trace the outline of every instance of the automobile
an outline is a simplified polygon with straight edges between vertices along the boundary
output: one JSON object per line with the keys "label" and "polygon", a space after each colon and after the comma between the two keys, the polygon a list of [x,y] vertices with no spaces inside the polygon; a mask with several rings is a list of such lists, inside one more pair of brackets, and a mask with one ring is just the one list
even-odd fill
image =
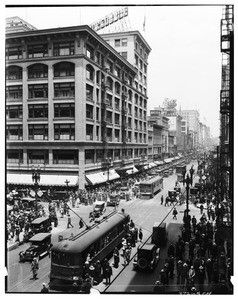
{"label": "automobile", "polygon": [[33,235],[38,234],[36,233],[49,232],[52,230],[50,218],[48,217],[40,217],[33,220],[30,225],[30,229]]}
{"label": "automobile", "polygon": [[152,243],[146,243],[138,246],[136,255],[133,262],[133,268],[136,270],[141,270],[143,271],[148,270],[153,271],[155,268],[159,260],[160,256],[160,248],[156,247],[158,246]]}
{"label": "automobile", "polygon": [[175,202],[176,200],[177,195],[178,195],[176,190],[169,190],[168,193],[169,198],[170,196],[171,202]]}
{"label": "automobile", "polygon": [[21,251],[19,254],[19,261],[22,262],[29,261],[31,262],[35,257],[39,259],[50,253],[49,252],[52,244],[51,243],[51,233],[47,233],[45,232],[43,233],[39,233],[30,238],[29,242],[31,243],[30,247],[25,250],[26,251]]}
{"label": "automobile", "polygon": [[179,174],[181,173],[177,174],[177,181],[179,182],[183,182],[183,174]]}
{"label": "automobile", "polygon": [[109,198],[107,202],[107,206],[118,206],[120,201],[120,198],[118,194],[111,194],[110,193]]}
{"label": "automobile", "polygon": [[99,217],[105,212],[106,208],[106,202],[102,201],[95,201],[93,207],[93,211],[89,213],[89,217],[92,218],[97,218]]}
{"label": "automobile", "polygon": [[121,187],[120,192],[120,199],[127,200],[129,200],[129,188],[127,187]]}
{"label": "automobile", "polygon": [[164,222],[155,222],[153,226],[153,228],[151,242],[156,245],[160,247],[165,245],[167,242],[167,236],[166,223]]}

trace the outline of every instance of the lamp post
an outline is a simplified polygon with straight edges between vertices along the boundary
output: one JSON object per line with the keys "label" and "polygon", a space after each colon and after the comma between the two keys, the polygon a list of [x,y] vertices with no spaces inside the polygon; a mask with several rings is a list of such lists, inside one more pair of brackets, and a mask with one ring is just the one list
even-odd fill
{"label": "lamp post", "polygon": [[37,209],[37,195],[38,185],[40,181],[40,167],[38,164],[37,170],[33,165],[32,168],[32,180],[34,184],[35,191],[36,207],[36,211]]}
{"label": "lamp post", "polygon": [[68,187],[70,182],[67,178],[65,181],[66,187],[67,191],[66,189],[67,193],[67,199],[68,197]]}
{"label": "lamp post", "polygon": [[112,159],[110,158],[106,158],[106,162],[107,172],[107,187],[109,191],[109,173],[110,175],[109,171],[111,164]]}

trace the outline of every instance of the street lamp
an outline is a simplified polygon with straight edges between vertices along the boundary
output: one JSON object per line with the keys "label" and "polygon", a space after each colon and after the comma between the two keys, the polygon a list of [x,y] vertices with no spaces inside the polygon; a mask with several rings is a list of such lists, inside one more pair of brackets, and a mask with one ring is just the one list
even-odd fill
{"label": "street lamp", "polygon": [[37,170],[33,165],[32,168],[32,180],[34,184],[35,192],[36,206],[36,210],[37,208],[37,193],[38,185],[40,181],[40,167],[38,164]]}
{"label": "street lamp", "polygon": [[65,181],[66,187],[67,191],[66,189],[67,193],[67,198],[68,196],[68,187],[70,182],[67,178]]}
{"label": "street lamp", "polygon": [[106,158],[106,162],[107,174],[107,187],[109,187],[109,171],[111,164],[112,159],[110,158]]}

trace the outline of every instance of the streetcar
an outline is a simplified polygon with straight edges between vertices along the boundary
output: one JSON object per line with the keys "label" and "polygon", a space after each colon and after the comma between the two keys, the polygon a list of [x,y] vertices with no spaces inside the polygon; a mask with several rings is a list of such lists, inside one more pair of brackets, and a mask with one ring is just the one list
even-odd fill
{"label": "streetcar", "polygon": [[158,175],[154,177],[140,183],[140,198],[145,199],[149,199],[154,197],[156,193],[157,193],[163,189],[163,177],[162,177]]}
{"label": "streetcar", "polygon": [[129,215],[122,212],[113,212],[106,216],[105,216],[90,228],[87,228],[82,232],[67,239],[63,239],[53,246],[51,250],[50,286],[60,286],[66,284],[69,286],[78,281],[82,277],[84,265],[88,258],[90,259],[90,263],[94,263],[99,260],[101,262],[117,247],[121,244],[122,240],[126,235],[126,230],[130,217]]}

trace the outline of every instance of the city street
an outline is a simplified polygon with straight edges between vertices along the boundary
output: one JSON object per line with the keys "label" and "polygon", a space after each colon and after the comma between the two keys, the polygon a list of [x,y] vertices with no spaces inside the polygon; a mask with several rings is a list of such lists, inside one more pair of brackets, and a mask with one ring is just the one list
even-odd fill
{"label": "city street", "polygon": [[[185,204],[178,206],[178,215],[177,220],[172,220],[172,207],[166,207],[159,202],[162,195],[166,196],[169,190],[174,188],[176,177],[175,170],[173,174],[167,178],[164,178],[164,189],[156,195],[153,199],[147,200],[139,199],[135,198],[130,201],[121,200],[118,208],[119,212],[123,207],[126,213],[129,213],[136,226],[143,229],[143,241],[146,241],[151,235],[154,222],[159,222],[163,221],[167,223],[168,236],[169,242],[175,242],[180,231],[180,227],[182,224],[183,213],[185,208]],[[49,257],[45,257],[39,261],[39,268],[38,280],[32,280],[32,274],[29,262],[19,263],[19,252],[29,247],[29,243],[22,245],[8,253],[8,285],[7,292],[40,292],[43,282],[49,283],[50,261]],[[123,261],[121,258],[119,269],[113,268],[113,276],[114,280],[110,287],[108,287],[102,283],[94,287],[101,292],[152,292],[154,282],[158,279],[160,269],[163,266],[167,251],[166,248],[161,249],[161,257],[158,265],[156,269],[153,273],[140,273],[133,270],[132,259],[130,264],[125,269],[122,265]],[[78,229],[78,224],[79,220],[78,216],[71,211],[70,212],[74,228],[67,229],[67,216],[61,219],[58,212],[59,225],[52,230],[52,244],[57,242],[59,234],[65,237],[69,236],[71,232],[76,233],[83,229]],[[89,221],[89,212],[92,211],[92,206],[80,204],[80,206],[74,208],[74,211],[83,218],[87,224]],[[199,215],[199,210],[190,204],[191,215]],[[192,161],[187,167],[187,171],[193,164],[196,171],[196,162]],[[109,213],[115,207],[107,207],[105,214]],[[133,249],[131,259],[136,254],[136,247]],[[48,204],[44,202],[45,211],[48,211]],[[199,177],[195,177],[196,182]],[[137,246],[140,245],[138,241]]]}

